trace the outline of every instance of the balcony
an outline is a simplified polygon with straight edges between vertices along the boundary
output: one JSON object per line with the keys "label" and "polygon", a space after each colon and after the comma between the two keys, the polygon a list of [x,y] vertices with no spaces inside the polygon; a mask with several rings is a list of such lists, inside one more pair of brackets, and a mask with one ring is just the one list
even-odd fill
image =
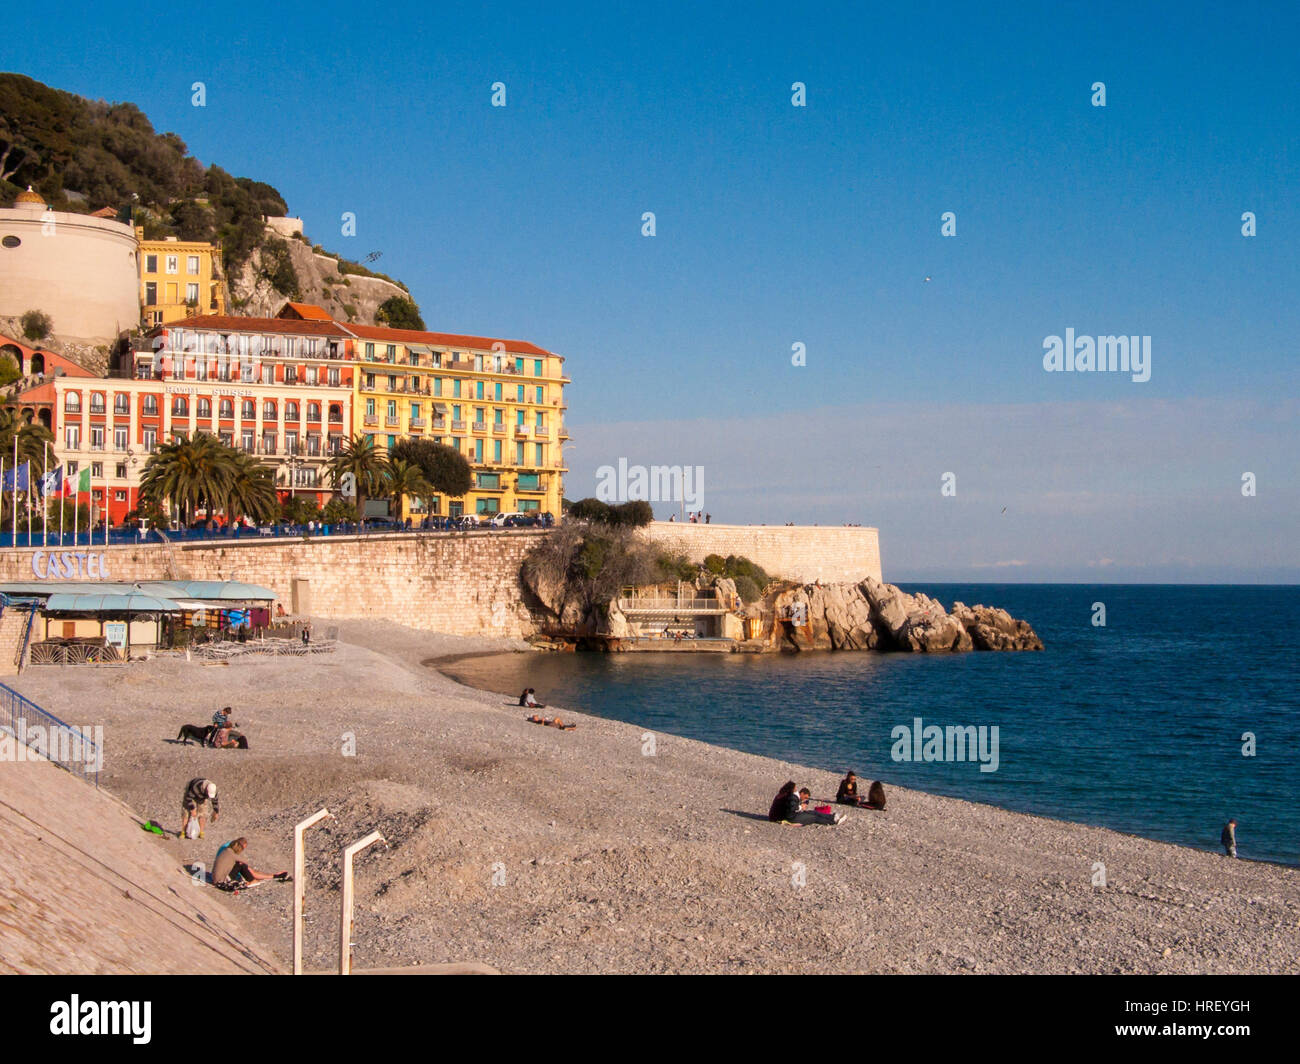
{"label": "balcony", "polygon": [[461,360],[454,360],[449,363],[447,368],[456,372],[474,372],[474,365],[473,361]]}
{"label": "balcony", "polygon": [[497,422],[493,424],[493,435],[504,436],[507,434],[505,424],[501,422]]}
{"label": "balcony", "polygon": [[485,421],[475,421],[473,424],[472,431],[476,433],[485,433],[487,429],[487,425]]}
{"label": "balcony", "polygon": [[409,431],[413,433],[422,433],[426,427],[424,419],[416,418],[411,418],[409,425]]}
{"label": "balcony", "polygon": [[451,423],[451,428],[453,432],[464,432],[466,429],[466,422],[463,420],[453,420]]}
{"label": "balcony", "polygon": [[[363,425],[366,427],[378,427],[378,415],[365,415],[363,418]],[[331,417],[331,421],[335,421],[335,418]]]}
{"label": "balcony", "polygon": [[400,417],[396,416],[385,416],[385,428],[395,429],[400,427]]}
{"label": "balcony", "polygon": [[432,420],[432,428],[436,431],[440,431],[444,430],[446,426],[446,422],[444,417],[434,417]]}
{"label": "balcony", "polygon": [[514,435],[516,439],[530,439],[532,436],[532,430],[529,426],[521,425],[515,425]]}

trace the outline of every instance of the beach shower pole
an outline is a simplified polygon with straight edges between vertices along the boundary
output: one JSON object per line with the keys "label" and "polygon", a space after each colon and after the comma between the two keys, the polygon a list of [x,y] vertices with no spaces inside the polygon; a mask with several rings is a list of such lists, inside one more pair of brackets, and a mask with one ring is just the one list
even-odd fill
{"label": "beach shower pole", "polygon": [[293,974],[298,975],[302,974],[302,933],[305,868],[304,837],[305,830],[325,818],[333,818],[333,814],[323,807],[310,817],[298,823],[294,828],[293,917]]}
{"label": "beach shower pole", "polygon": [[339,967],[339,975],[349,975],[351,971],[350,940],[352,925],[353,893],[353,858],[354,854],[376,842],[385,841],[380,831],[375,831],[345,849],[343,863],[340,945],[341,949]]}

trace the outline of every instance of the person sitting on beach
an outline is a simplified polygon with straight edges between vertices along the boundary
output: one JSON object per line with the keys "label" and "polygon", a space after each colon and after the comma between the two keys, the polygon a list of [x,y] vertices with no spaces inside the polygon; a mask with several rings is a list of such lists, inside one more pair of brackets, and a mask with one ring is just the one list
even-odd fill
{"label": "person sitting on beach", "polygon": [[794,781],[787,781],[775,797],[769,810],[768,819],[773,822],[785,822],[797,824],[838,824],[845,818],[845,814],[822,813],[805,809],[805,795],[811,795],[806,787],[802,792],[796,792],[796,785]]}
{"label": "person sitting on beach", "polygon": [[857,788],[857,779],[855,773],[850,770],[840,784],[836,797],[836,803],[856,806],[860,804],[860,799]]}
{"label": "person sitting on beach", "polygon": [[216,823],[219,818],[219,805],[217,787],[215,783],[205,778],[193,778],[187,785],[182,798],[183,822],[178,836],[184,836],[191,820],[197,820],[199,832],[198,837],[202,838],[210,809],[212,823]]}
{"label": "person sitting on beach", "polygon": [[883,785],[878,779],[871,784],[866,801],[860,804],[865,808],[882,811],[886,809],[886,797]]}
{"label": "person sitting on beach", "polygon": [[214,712],[212,718],[212,722],[215,727],[219,729],[227,727],[229,723],[230,714],[232,713],[232,707],[228,706]]}
{"label": "person sitting on beach", "polygon": [[240,859],[249,844],[247,838],[241,837],[223,844],[218,850],[213,865],[211,875],[212,885],[220,887],[246,887],[258,882],[272,880],[289,881],[289,872],[270,874],[256,871],[246,862]]}
{"label": "person sitting on beach", "polygon": [[545,708],[542,704],[538,703],[535,697],[535,690],[530,687],[521,692],[519,700],[519,705],[523,707],[532,708]]}

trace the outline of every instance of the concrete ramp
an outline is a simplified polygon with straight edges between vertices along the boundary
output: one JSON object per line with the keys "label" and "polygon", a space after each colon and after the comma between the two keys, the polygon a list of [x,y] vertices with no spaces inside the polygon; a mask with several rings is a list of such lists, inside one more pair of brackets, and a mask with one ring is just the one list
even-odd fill
{"label": "concrete ramp", "polygon": [[0,849],[4,868],[0,880],[0,973],[85,974],[131,973],[278,973],[284,969],[223,910],[218,892],[196,884],[180,866],[169,842],[141,829],[142,819],[116,798],[46,761],[0,761]]}

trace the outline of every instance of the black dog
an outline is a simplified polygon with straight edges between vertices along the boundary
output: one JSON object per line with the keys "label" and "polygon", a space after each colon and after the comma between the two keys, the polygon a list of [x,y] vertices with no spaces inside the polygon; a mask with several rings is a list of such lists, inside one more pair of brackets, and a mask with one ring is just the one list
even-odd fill
{"label": "black dog", "polygon": [[207,746],[215,729],[214,725],[198,725],[186,724],[181,726],[176,741],[182,741],[188,746],[191,739],[197,740],[203,746]]}

